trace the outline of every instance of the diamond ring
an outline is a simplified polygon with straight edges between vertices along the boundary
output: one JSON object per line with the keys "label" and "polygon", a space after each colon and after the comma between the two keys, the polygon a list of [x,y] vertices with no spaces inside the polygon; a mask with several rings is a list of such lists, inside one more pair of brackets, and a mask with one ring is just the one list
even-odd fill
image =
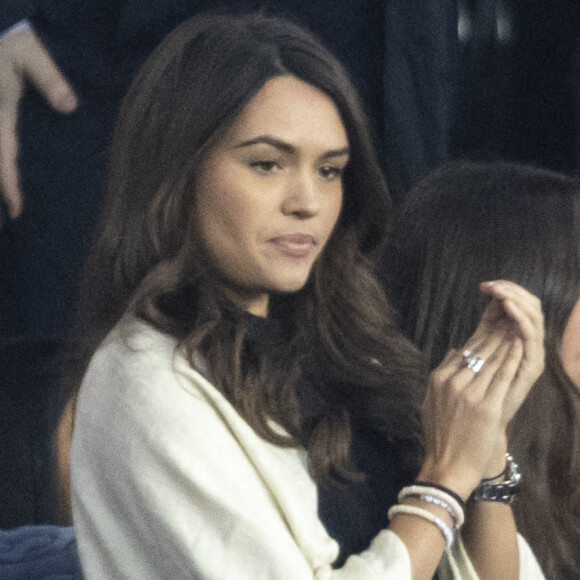
{"label": "diamond ring", "polygon": [[485,363],[485,359],[479,356],[474,354],[469,350],[465,350],[462,354],[467,368],[471,369],[474,373],[478,373],[481,369]]}

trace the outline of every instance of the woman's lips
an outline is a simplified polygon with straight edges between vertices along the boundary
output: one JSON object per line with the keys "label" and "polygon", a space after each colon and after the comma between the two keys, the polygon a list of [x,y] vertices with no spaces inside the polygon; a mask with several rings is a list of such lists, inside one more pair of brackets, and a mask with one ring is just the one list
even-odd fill
{"label": "woman's lips", "polygon": [[284,235],[273,238],[269,241],[282,253],[291,257],[301,258],[309,255],[316,243],[314,237],[308,234],[290,234],[288,235]]}

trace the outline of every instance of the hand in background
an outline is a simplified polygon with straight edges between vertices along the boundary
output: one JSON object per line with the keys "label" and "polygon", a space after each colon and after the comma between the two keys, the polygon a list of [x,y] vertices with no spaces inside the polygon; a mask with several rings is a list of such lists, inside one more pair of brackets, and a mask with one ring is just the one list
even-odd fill
{"label": "hand in background", "polygon": [[23,96],[28,83],[40,92],[55,111],[67,114],[75,110],[77,106],[77,98],[73,90],[61,73],[55,63],[30,26],[24,22],[10,29],[0,37],[0,203],[0,230],[6,221],[4,207],[11,219],[20,217],[23,207],[23,198],[19,182],[17,124],[19,103]]}

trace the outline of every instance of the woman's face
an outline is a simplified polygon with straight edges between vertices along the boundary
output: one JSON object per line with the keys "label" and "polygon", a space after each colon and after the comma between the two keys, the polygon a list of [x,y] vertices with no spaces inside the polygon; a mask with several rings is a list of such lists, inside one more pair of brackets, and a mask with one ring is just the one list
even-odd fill
{"label": "woman's face", "polygon": [[562,339],[562,345],[561,350],[562,362],[566,372],[575,384],[580,388],[580,300],[578,300],[567,323]]}
{"label": "woman's face", "polygon": [[[580,390],[580,298],[574,308],[567,323],[562,339],[561,350],[562,363],[568,375]],[[574,205],[574,209],[576,229],[578,236],[578,252],[580,257],[580,199],[576,198]]]}
{"label": "woman's face", "polygon": [[268,300],[270,292],[295,292],[303,287],[315,262],[329,238],[338,219],[343,197],[342,174],[349,157],[347,136],[338,111],[332,100],[318,89],[292,76],[284,76],[269,80],[243,110],[219,144],[209,152],[200,167],[196,182],[197,223],[203,245],[220,276],[224,279],[234,301],[249,312],[262,316],[267,316]]}

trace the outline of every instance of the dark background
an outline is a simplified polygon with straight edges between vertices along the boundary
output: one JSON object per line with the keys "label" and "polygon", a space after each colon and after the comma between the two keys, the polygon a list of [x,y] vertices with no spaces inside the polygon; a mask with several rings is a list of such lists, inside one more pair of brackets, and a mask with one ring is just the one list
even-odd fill
{"label": "dark background", "polygon": [[[457,156],[499,157],[531,162],[568,172],[576,172],[579,156],[577,150],[578,121],[574,111],[580,104],[577,88],[580,83],[580,62],[573,63],[580,36],[580,3],[576,0],[457,0],[458,20],[463,24],[458,27],[458,50],[457,101],[450,104],[455,113],[450,135],[450,155]],[[0,30],[14,23],[28,0],[2,0],[0,11]],[[580,55],[576,55],[575,61],[580,61]]]}
{"label": "dark background", "polygon": [[535,163],[568,172],[576,171],[578,164],[576,110],[578,106],[577,84],[579,74],[576,51],[578,47],[580,4],[574,0],[505,0],[501,2],[466,0],[459,4],[476,25],[468,39],[461,42],[459,80],[459,114],[452,135],[452,154],[460,156],[466,154],[498,157]]}

